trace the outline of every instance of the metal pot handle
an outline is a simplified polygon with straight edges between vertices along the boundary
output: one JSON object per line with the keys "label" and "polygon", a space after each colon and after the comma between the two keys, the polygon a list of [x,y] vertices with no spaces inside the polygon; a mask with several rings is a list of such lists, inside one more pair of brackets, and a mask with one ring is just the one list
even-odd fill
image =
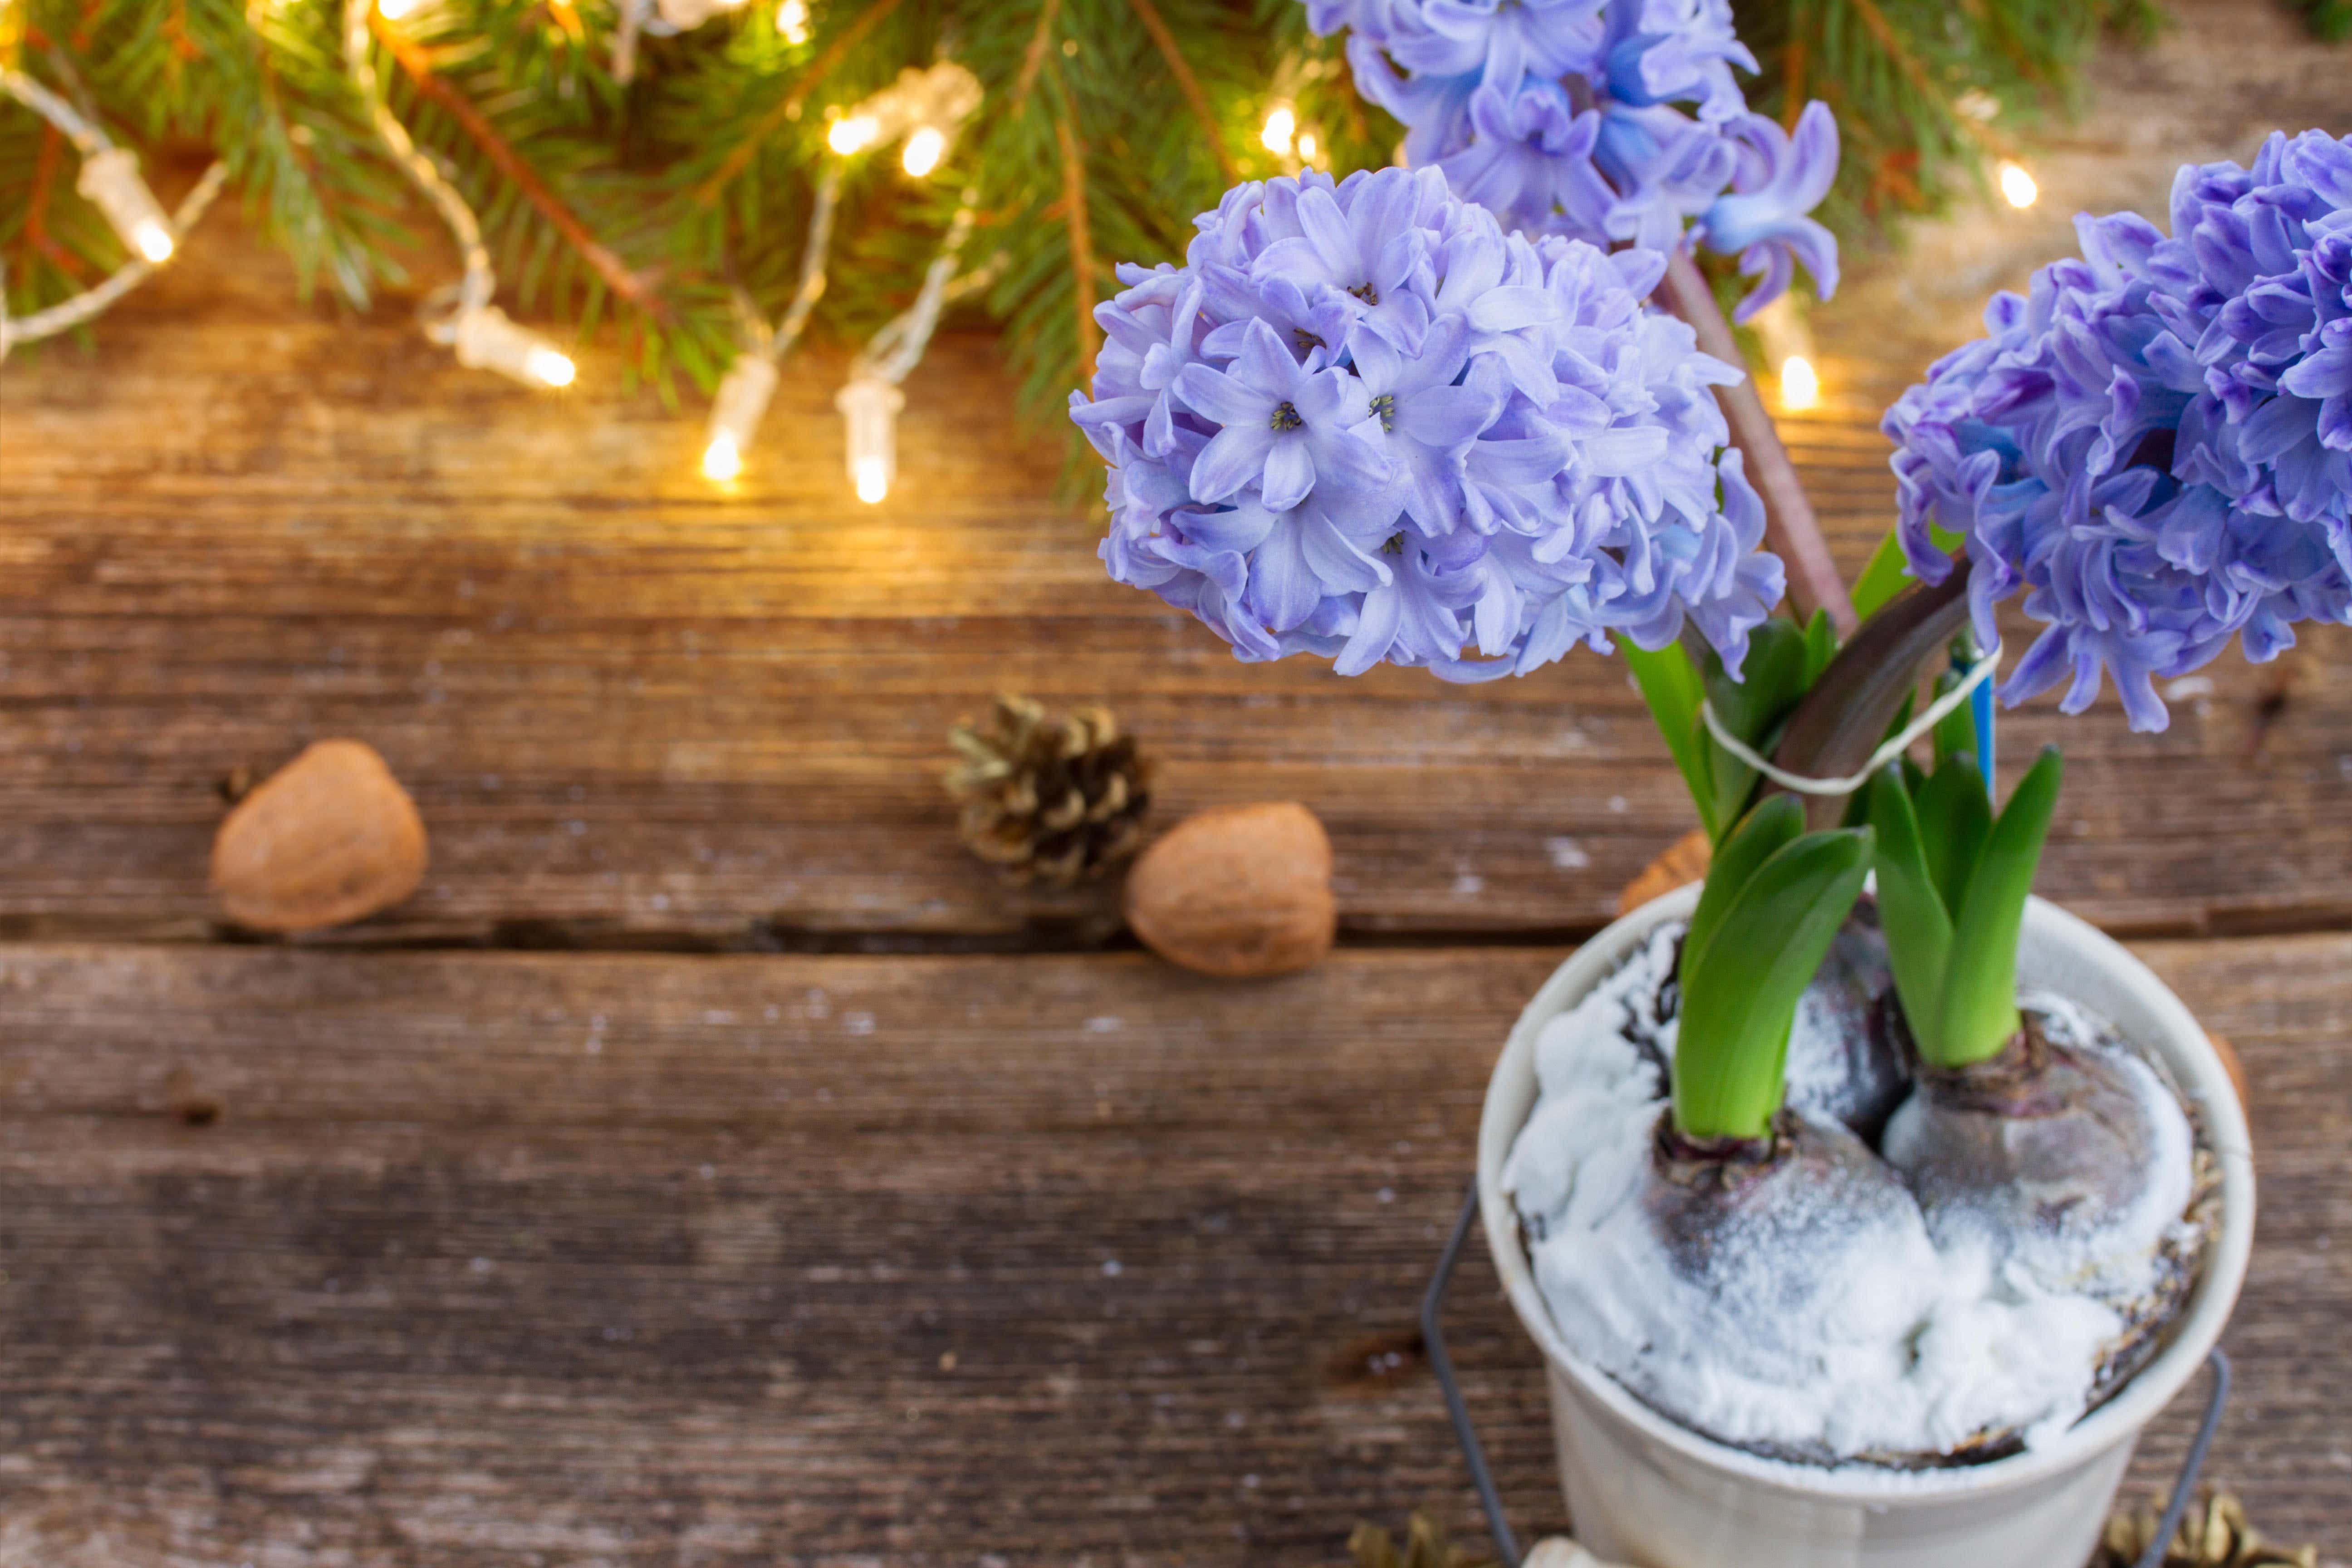
{"label": "metal pot handle", "polygon": [[[1458,1442],[1487,1519],[1491,1536],[1505,1568],[1520,1568],[1523,1554],[1505,1517],[1500,1498],[1472,1423],[1444,1342],[1442,1327],[1443,1304],[1465,1244],[1480,1213],[1478,1188],[1475,1177],[1422,1304],[1421,1325],[1424,1347],[1446,1403]],[[2206,1358],[2213,1378],[2204,1415],[2189,1448],[2156,1536],[2135,1568],[2160,1568],[2190,1500],[2228,1401],[2232,1372],[2228,1357],[2217,1347]]]}

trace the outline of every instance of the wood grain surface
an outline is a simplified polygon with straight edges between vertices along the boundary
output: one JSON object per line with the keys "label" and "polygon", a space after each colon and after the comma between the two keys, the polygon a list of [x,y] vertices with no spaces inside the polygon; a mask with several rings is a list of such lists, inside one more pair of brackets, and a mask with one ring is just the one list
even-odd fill
{"label": "wood grain surface", "polygon": [[[698,424],[620,390],[617,366],[586,353],[579,395],[552,397],[456,367],[393,301],[362,321],[289,310],[289,279],[223,215],[175,266],[113,314],[94,356],[60,346],[0,377],[0,931],[25,937],[205,938],[218,917],[203,879],[224,774],[270,770],[315,739],[349,734],[376,746],[416,799],[433,837],[433,872],[417,899],[337,941],[735,947],[851,944],[879,933],[999,946],[1083,946],[1115,928],[1108,899],[1010,895],[960,849],[940,780],[950,724],[1009,689],[1063,704],[1108,700],[1162,762],[1161,821],[1209,805],[1297,797],[1329,825],[1345,931],[1548,940],[1605,924],[1620,887],[1692,817],[1664,750],[1617,662],[1582,652],[1534,678],[1465,690],[1399,669],[1344,681],[1312,661],[1244,667],[1192,621],[1102,577],[1088,511],[1053,504],[1055,454],[1020,442],[988,342],[951,335],[909,384],[900,485],[880,508],[858,504],[839,471],[836,359],[795,362],[739,487],[724,493],[698,475]],[[2042,703],[2003,724],[2011,764],[2063,738],[2071,773],[2044,889],[2111,929],[2152,933],[2289,930],[2352,921],[2352,633],[2324,627],[2270,668],[2224,658],[2189,687],[2166,735],[2129,735],[2112,700],[2072,721]],[[1942,345],[1923,336],[1862,331],[1822,313],[1832,408],[1790,426],[1791,446],[1849,572],[1892,523],[1893,489],[1875,414]]]}
{"label": "wood grain surface", "polygon": [[[1057,449],[1024,437],[989,340],[950,331],[909,383],[897,491],[865,508],[841,476],[837,346],[794,360],[737,484],[698,478],[699,408],[670,408],[591,344],[573,394],[538,395],[450,363],[396,293],[360,316],[293,304],[292,277],[223,207],[84,344],[20,350],[0,371],[0,1568],[557,1568],[1335,1563],[1350,1525],[1431,1504],[1469,1541],[1482,1533],[1413,1331],[1417,1299],[1459,1199],[1485,1077],[1511,1016],[1570,941],[1610,919],[1620,887],[1691,822],[1679,784],[1619,665],[1584,653],[1533,679],[1465,690],[1391,669],[1348,682],[1308,662],[1244,668],[1190,621],[1101,577],[1093,509],[1056,500]],[[2074,721],[2041,703],[2002,721],[2008,769],[2063,741],[2069,777],[2041,889],[2139,948],[2246,1059],[2263,1202],[2253,1271],[2228,1339],[2242,1381],[2213,1466],[2270,1533],[2352,1562],[2352,632],[2329,628],[2260,669],[2229,656],[2172,691],[2172,729],[2132,737],[2111,698]],[[2071,247],[2074,210],[2161,209],[2176,163],[2250,154],[2263,130],[2344,122],[2348,49],[2312,45],[2278,5],[2179,0],[2156,47],[2101,57],[2090,117],[2033,153],[2043,203],[1914,228],[1902,253],[1850,252],[1844,292],[1812,316],[1826,403],[1780,427],[1849,574],[1893,521],[1880,410],[1974,327],[1984,296]],[[1160,758],[1162,823],[1206,805],[1297,798],[1330,827],[1343,948],[1320,969],[1268,984],[1219,985],[1120,951],[1115,892],[1016,893],[961,851],[940,782],[948,725],[1003,689],[1113,706]],[[267,946],[224,926],[205,881],[225,780],[340,734],[374,744],[416,799],[433,837],[426,885],[398,910],[350,929]],[[1562,1522],[1535,1355],[1476,1262],[1455,1292],[1457,1355],[1523,1529]],[[2153,1491],[2182,1453],[2187,1409],[2153,1430],[2131,1484]]]}
{"label": "wood grain surface", "polygon": [[[1243,987],[1194,979],[1139,955],[928,958],[395,954],[28,945],[0,952],[0,1220],[12,1352],[0,1366],[0,1563],[98,1568],[204,1563],[660,1564],[1331,1562],[1352,1522],[1430,1502],[1467,1532],[1475,1510],[1413,1333],[1416,1298],[1459,1200],[1486,1076],[1511,1017],[1559,953],[1528,949],[1345,953],[1308,974]],[[2252,1082],[2263,1215],[2253,1271],[2228,1340],[2242,1382],[2216,1467],[2272,1531],[2352,1548],[2352,1448],[2342,1410],[2352,1343],[2352,1210],[2341,1155],[2352,1131],[2352,937],[2147,944],[2142,953],[2244,1053]],[[1538,1363],[1477,1261],[1456,1288],[1453,1339],[1523,1526],[1560,1523]],[[2180,1454],[2185,1405],[2152,1433],[2133,1485],[2153,1489]]]}

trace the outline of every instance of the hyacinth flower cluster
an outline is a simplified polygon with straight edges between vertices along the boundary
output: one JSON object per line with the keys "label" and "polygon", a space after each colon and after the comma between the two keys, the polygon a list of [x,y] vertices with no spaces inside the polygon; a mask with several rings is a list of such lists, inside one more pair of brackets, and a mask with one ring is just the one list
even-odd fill
{"label": "hyacinth flower cluster", "polygon": [[1407,162],[1442,168],[1458,195],[1491,208],[1508,230],[1666,250],[1687,240],[1738,258],[1742,271],[1759,279],[1734,314],[1741,321],[1784,291],[1801,261],[1822,299],[1835,292],[1838,249],[1829,231],[1809,216],[1833,182],[1839,153],[1836,126],[1826,104],[1810,103],[1790,135],[1780,123],[1748,110],[1734,68],[1755,72],[1757,61],[1734,33],[1729,0],[1307,0],[1310,26],[1321,35],[1349,29],[1348,53],[1358,90],[1407,125]]}
{"label": "hyacinth flower cluster", "polygon": [[1121,268],[1125,289],[1096,312],[1107,337],[1089,395],[1072,394],[1071,416],[1108,464],[1109,529],[1099,552],[1111,575],[1196,616],[1248,662],[1315,653],[1352,675],[1384,661],[1466,681],[1537,669],[1580,643],[1606,651],[1613,636],[1662,649],[1691,625],[1733,669],[1784,587],[1780,561],[1759,551],[1764,516],[1709,390],[1740,373],[1698,352],[1688,326],[1642,308],[1664,263],[1654,251],[1603,252],[1578,240],[1506,234],[1491,212],[1453,196],[1437,171],[1389,169],[1334,182],[1316,174],[1242,185],[1201,218],[1184,265]]}
{"label": "hyacinth flower cluster", "polygon": [[2112,675],[2134,730],[2163,730],[2169,715],[2153,683],[2201,667],[2237,637],[2247,658],[2266,661],[2292,644],[2297,622],[2352,622],[2352,142],[2315,132],[2270,137],[2249,170],[2231,162],[2182,168],[2173,189],[2169,237],[2132,213],[2078,221],[2082,258],[2055,261],[2034,275],[2028,296],[1997,295],[1986,312],[1987,336],[1942,359],[1886,416],[1901,495],[1900,541],[1914,574],[1934,584],[1955,570],[1945,550],[1958,534],[1970,564],[1968,589],[1979,639],[1990,644],[1995,605],[2022,589],[2026,614],[2047,626],[2000,689],[2013,704],[2072,677],[2063,708],[2079,712]]}

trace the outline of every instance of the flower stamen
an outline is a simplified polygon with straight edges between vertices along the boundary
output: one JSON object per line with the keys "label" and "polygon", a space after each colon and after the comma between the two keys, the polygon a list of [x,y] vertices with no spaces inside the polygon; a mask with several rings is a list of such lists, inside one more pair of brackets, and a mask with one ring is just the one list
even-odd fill
{"label": "flower stamen", "polygon": [[1394,432],[1395,397],[1393,394],[1382,394],[1371,398],[1370,405],[1370,413],[1378,417],[1384,434]]}
{"label": "flower stamen", "polygon": [[1278,404],[1274,409],[1269,422],[1271,429],[1276,432],[1286,432],[1302,427],[1305,422],[1291,402],[1286,400]]}
{"label": "flower stamen", "polygon": [[1370,306],[1377,307],[1380,302],[1378,291],[1375,284],[1369,280],[1363,284],[1349,289],[1347,292]]}

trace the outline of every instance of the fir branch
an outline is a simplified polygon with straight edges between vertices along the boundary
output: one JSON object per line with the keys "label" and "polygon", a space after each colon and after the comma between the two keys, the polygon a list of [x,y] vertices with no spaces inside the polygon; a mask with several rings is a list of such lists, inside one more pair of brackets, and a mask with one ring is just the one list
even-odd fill
{"label": "fir branch", "polygon": [[1039,11],[1014,91],[1014,107],[1016,111],[1026,104],[1045,58],[1045,53],[1060,7],[1060,0],[1045,0]]}
{"label": "fir branch", "polygon": [[873,28],[898,8],[902,0],[876,0],[830,43],[824,52],[798,78],[793,88],[739,141],[697,193],[698,201],[708,205],[749,163],[764,142],[784,123],[799,120],[809,96]]}
{"label": "fir branch", "polygon": [[[1937,83],[1926,66],[1899,36],[1875,0],[1845,0],[1884,51],[1904,73],[1915,89],[1935,107],[1948,125],[1954,127],[1990,154],[2000,155],[2011,151],[2005,142],[1969,116],[1960,113],[1948,94]],[[1978,12],[1974,19],[1987,31],[1999,30]],[[2034,75],[2030,69],[2022,73],[2031,81]]]}
{"label": "fir branch", "polygon": [[1056,116],[1054,126],[1060,153],[1070,260],[1075,284],[1074,294],[1081,381],[1091,384],[1100,343],[1100,329],[1095,320],[1096,298],[1095,263],[1083,154],[1067,116]]}
{"label": "fir branch", "polygon": [[37,255],[77,281],[82,277],[73,257],[56,243],[47,232],[47,218],[57,168],[62,153],[64,137],[55,125],[45,123],[41,129],[41,139],[27,215],[22,230],[22,242],[28,258]]}
{"label": "fir branch", "polygon": [[388,26],[377,10],[369,12],[371,32],[393,55],[419,93],[435,102],[464,129],[482,153],[596,273],[614,293],[662,323],[669,319],[668,307],[646,279],[629,269],[617,255],[603,245],[542,181],[471,100],[452,88],[436,73],[429,53]]}
{"label": "fir branch", "polygon": [[1224,139],[1200,83],[1151,0],[1129,0],[1129,5],[1150,35],[1192,108],[1228,187],[1240,182],[1238,173],[1224,142]]}
{"label": "fir branch", "polygon": [[[1780,121],[1784,130],[1793,136],[1806,100],[1807,37],[1801,29],[1792,24],[1788,40],[1780,55],[1781,91],[1782,97]],[[1792,13],[1802,0],[1792,0]]]}
{"label": "fir branch", "polygon": [[1948,112],[1951,110],[1949,101],[1917,57],[1907,47],[1874,0],[1846,0],[1886,56],[1895,62],[1919,93]]}

